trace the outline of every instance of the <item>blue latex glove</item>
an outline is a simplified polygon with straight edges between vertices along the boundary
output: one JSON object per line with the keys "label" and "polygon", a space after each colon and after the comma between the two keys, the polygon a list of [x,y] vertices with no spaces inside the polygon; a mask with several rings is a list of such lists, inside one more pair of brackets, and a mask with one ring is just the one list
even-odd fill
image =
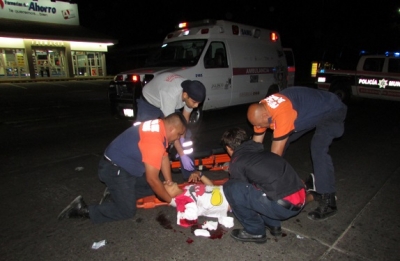
{"label": "blue latex glove", "polygon": [[179,158],[181,158],[181,162],[183,166],[184,169],[188,171],[194,171],[194,163],[192,159],[187,155],[184,155]]}

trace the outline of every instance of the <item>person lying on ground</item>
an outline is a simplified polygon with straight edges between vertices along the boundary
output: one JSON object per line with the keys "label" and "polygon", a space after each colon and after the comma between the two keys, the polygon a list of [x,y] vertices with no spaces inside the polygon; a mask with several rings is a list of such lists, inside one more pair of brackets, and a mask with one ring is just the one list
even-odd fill
{"label": "person lying on ground", "polygon": [[[230,207],[228,201],[227,201],[223,191],[223,185],[214,185],[213,182],[199,171],[195,171],[190,176],[188,180],[190,182],[194,182],[194,184],[187,185],[182,188],[181,189],[177,183],[165,183],[164,185],[165,189],[171,197],[175,199],[177,214],[177,224],[184,227],[189,227],[197,224],[198,217],[203,216],[221,219],[227,216],[228,211],[230,211]],[[195,183],[200,181],[203,183]]]}

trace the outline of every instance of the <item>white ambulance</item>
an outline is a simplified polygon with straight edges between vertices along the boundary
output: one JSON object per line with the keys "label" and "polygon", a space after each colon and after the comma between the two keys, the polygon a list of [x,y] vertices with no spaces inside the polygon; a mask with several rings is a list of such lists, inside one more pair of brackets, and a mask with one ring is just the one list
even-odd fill
{"label": "white ambulance", "polygon": [[155,76],[163,72],[172,72],[188,79],[201,81],[206,88],[206,98],[200,108],[192,113],[191,124],[200,120],[202,110],[213,110],[242,104],[246,104],[258,101],[270,94],[278,91],[287,87],[287,63],[278,32],[252,26],[221,20],[203,20],[198,22],[180,23],[176,30],[168,34],[159,49],[146,60],[146,67],[118,73],[110,83],[109,90],[109,95],[112,111],[121,117],[135,118],[136,112],[136,99],[140,97],[142,87]]}

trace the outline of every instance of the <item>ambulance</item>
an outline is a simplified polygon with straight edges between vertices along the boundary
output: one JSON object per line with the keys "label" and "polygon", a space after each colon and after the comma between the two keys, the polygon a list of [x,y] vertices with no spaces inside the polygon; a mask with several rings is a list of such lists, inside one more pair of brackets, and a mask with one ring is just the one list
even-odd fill
{"label": "ambulance", "polygon": [[166,36],[159,49],[146,60],[146,66],[144,67],[118,73],[110,83],[108,93],[112,112],[120,117],[134,120],[137,111],[136,100],[141,94],[141,89],[158,74],[165,72],[175,73],[185,78],[202,82],[206,88],[206,98],[199,108],[192,113],[190,123],[197,123],[202,117],[202,111],[225,108],[232,106],[257,102],[268,95],[279,91],[287,87],[288,68],[284,52],[278,32],[257,27],[223,20],[213,20],[207,19],[202,21],[180,23],[175,30]]}

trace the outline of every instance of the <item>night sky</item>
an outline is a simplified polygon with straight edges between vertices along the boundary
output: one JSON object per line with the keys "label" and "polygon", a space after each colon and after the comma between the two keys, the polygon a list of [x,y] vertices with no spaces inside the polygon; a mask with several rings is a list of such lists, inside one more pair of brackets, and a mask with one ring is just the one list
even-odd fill
{"label": "night sky", "polygon": [[118,40],[120,46],[132,45],[153,42],[161,42],[168,33],[174,30],[174,26],[182,21],[194,21],[208,18],[213,19],[222,19],[276,30],[280,33],[283,46],[293,48],[298,65],[305,64],[310,65],[311,61],[318,60],[329,50],[351,50],[358,51],[363,49],[373,53],[382,53],[386,51],[400,51],[400,2],[391,0],[372,1],[346,0],[313,0],[301,1],[297,0],[263,1],[244,0],[240,1],[198,1],[194,0],[186,1],[132,1],[114,0],[107,3],[91,0],[77,0],[81,25],[106,34]]}

